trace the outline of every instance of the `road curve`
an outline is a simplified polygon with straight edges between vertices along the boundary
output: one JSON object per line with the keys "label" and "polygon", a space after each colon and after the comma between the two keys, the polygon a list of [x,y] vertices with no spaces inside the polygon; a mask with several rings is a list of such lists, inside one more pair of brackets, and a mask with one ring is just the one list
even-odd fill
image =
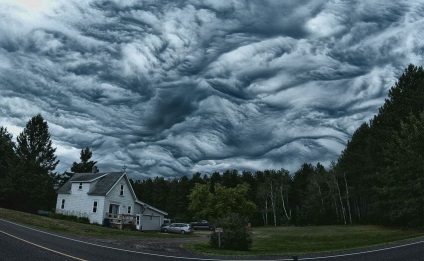
{"label": "road curve", "polygon": [[304,255],[297,257],[285,256],[287,257],[248,257],[228,258],[204,256],[169,256],[160,254],[143,252],[128,248],[119,248],[102,244],[93,243],[88,241],[82,241],[74,237],[52,233],[11,222],[0,218],[0,260],[81,260],[103,260],[150,260],[154,261],[159,260],[202,260],[206,261],[217,260],[277,260],[281,261],[286,260],[305,260],[333,260],[337,261],[352,260],[370,261],[379,260],[395,261],[399,260],[422,261],[424,254],[424,238],[414,239],[407,243],[359,251],[341,252],[330,254]]}

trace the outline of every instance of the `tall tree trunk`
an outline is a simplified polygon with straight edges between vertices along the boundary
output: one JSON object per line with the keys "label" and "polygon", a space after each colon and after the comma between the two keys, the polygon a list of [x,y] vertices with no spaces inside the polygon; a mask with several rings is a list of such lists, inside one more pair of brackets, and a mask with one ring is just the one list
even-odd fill
{"label": "tall tree trunk", "polygon": [[289,220],[287,221],[290,221],[290,217],[288,216],[287,211],[285,205],[283,190],[283,188],[284,187],[280,186],[280,194],[283,206],[283,209],[287,219]]}
{"label": "tall tree trunk", "polygon": [[320,197],[321,204],[320,213],[323,214],[324,210],[324,206],[323,199],[320,186],[315,178],[316,177],[312,177],[312,181],[315,186],[317,187],[318,193]]}
{"label": "tall tree trunk", "polygon": [[327,179],[326,182],[328,186],[332,201],[333,201],[332,204],[334,207],[336,215],[336,220],[339,221],[339,212],[338,208],[337,201],[335,194],[335,192],[332,186],[331,186],[329,181]]}
{"label": "tall tree trunk", "polygon": [[361,221],[361,217],[362,215],[361,216],[362,208],[361,210],[362,203],[361,196],[359,193],[358,200],[357,211],[358,213],[359,221]]}
{"label": "tall tree trunk", "polygon": [[324,206],[322,194],[320,186],[317,181],[315,181],[318,188],[319,196],[320,194],[321,206],[321,211],[323,214],[324,210]]}
{"label": "tall tree trunk", "polygon": [[349,217],[350,224],[352,224],[352,220],[351,211],[350,204],[349,193],[348,186],[346,178],[346,174],[344,172],[344,178],[346,189],[346,197],[347,205],[348,209]]}
{"label": "tall tree trunk", "polygon": [[276,215],[276,203],[275,194],[273,188],[272,183],[270,183],[270,191],[271,205],[273,213],[274,222],[274,226],[277,226]]}
{"label": "tall tree trunk", "polygon": [[343,203],[340,190],[338,183],[334,175],[333,178],[333,179],[337,189],[340,202],[341,206],[341,209],[342,213],[341,213],[343,217],[344,223],[346,226],[346,222],[345,209],[343,205]]}
{"label": "tall tree trunk", "polygon": [[354,197],[354,210],[356,210],[356,213],[358,217],[359,223],[361,220],[361,216],[359,206],[358,197]]}
{"label": "tall tree trunk", "polygon": [[267,197],[265,200],[265,218],[266,216],[265,221],[265,225],[268,225],[268,208]]}

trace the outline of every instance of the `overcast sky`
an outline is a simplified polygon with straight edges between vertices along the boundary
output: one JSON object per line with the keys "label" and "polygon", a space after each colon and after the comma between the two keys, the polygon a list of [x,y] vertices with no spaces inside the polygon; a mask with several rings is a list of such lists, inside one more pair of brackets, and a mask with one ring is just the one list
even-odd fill
{"label": "overcast sky", "polygon": [[380,0],[334,1],[268,0],[253,1],[233,0],[189,0],[185,1],[99,0],[0,0],[0,124],[16,137],[23,129],[30,118],[40,113],[48,123],[59,164],[56,170],[60,173],[70,169],[73,161],[79,162],[80,150],[88,146],[93,152],[93,160],[97,160],[100,171],[120,171],[125,164],[131,178],[159,177],[173,177],[233,169],[241,170],[288,169],[293,173],[305,162],[327,166],[338,158],[356,128],[377,113],[387,94],[408,64],[422,65],[424,45],[424,1]]}

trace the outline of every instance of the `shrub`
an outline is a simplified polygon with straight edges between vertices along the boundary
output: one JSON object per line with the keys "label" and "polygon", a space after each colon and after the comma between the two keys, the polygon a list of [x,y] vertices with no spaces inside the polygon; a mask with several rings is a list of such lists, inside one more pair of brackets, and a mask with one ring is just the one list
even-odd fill
{"label": "shrub", "polygon": [[[248,231],[247,224],[248,224],[247,219],[237,214],[230,214],[227,218],[220,219],[215,222],[215,227],[223,227],[223,233],[221,233],[221,249],[236,250],[245,251],[249,250],[253,242],[251,233]],[[218,233],[213,233],[210,238],[210,243],[213,248],[219,248],[219,242]]]}
{"label": "shrub", "polygon": [[66,215],[54,213],[51,213],[49,216],[52,218],[64,220],[76,222],[80,223],[89,224],[90,222],[88,218],[86,217],[79,217],[70,215]]}

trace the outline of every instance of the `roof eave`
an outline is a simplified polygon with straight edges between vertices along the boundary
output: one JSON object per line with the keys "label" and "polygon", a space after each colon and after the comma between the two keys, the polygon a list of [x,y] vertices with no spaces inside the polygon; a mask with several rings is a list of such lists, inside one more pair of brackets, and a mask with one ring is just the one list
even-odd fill
{"label": "roof eave", "polygon": [[105,174],[91,180],[81,181],[75,180],[71,180],[71,183],[90,183],[103,177],[107,175],[109,173],[105,173]]}

